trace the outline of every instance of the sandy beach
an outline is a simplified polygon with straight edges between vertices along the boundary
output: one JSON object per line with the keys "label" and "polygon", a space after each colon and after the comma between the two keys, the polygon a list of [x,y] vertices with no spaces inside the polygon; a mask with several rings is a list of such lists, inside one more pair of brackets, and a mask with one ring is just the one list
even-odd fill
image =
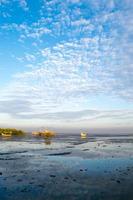
{"label": "sandy beach", "polygon": [[7,200],[66,200],[70,199],[75,200],[132,200],[133,198],[133,136],[110,136],[106,137],[102,136],[91,137],[86,139],[82,139],[78,136],[62,135],[50,140],[45,141],[44,139],[35,137],[14,138],[0,139],[0,200]]}

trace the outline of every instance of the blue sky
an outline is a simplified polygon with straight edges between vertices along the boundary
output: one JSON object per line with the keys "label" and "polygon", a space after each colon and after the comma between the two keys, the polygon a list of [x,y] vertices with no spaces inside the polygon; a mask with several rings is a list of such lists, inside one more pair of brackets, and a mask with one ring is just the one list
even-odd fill
{"label": "blue sky", "polygon": [[109,132],[113,131],[120,132],[132,132],[133,128],[133,67],[132,63],[133,43],[133,9],[132,0],[59,0],[40,0],[36,1],[32,0],[0,0],[0,126],[5,126],[27,128],[33,128],[46,127],[55,129],[61,131],[75,132],[81,130],[88,130],[100,132]]}

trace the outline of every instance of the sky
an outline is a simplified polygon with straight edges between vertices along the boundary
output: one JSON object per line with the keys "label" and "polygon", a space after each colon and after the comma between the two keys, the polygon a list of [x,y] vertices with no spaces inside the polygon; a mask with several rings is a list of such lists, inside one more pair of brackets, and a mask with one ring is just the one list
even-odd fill
{"label": "sky", "polygon": [[114,133],[133,133],[133,58],[133,5],[132,0],[37,0],[0,0],[0,127],[12,127],[28,129],[49,128],[64,132],[76,132],[83,130],[95,132]]}

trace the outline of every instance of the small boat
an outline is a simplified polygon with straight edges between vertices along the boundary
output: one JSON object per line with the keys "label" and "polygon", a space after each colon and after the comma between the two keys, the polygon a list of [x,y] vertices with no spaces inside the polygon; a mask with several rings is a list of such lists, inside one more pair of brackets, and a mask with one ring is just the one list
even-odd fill
{"label": "small boat", "polygon": [[37,136],[41,136],[41,133],[39,132],[32,132],[32,135]]}
{"label": "small boat", "polygon": [[86,138],[87,137],[87,133],[83,132],[80,133],[81,137],[82,138]]}
{"label": "small boat", "polygon": [[42,136],[47,138],[52,137],[56,136],[55,135],[55,132],[47,129],[46,129],[42,131],[32,132],[32,135],[37,136]]}
{"label": "small boat", "polygon": [[11,137],[12,135],[12,133],[2,133],[2,136],[7,137]]}
{"label": "small boat", "polygon": [[55,136],[55,132],[47,129],[45,129],[45,130],[41,132],[41,135],[45,137],[54,137]]}

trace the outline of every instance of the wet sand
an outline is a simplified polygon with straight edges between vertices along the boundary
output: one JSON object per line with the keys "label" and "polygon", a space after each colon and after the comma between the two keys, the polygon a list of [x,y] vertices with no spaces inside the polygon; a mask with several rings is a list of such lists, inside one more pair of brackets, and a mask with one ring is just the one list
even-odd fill
{"label": "wet sand", "polygon": [[82,140],[79,136],[60,136],[50,141],[44,141],[43,139],[35,138],[13,138],[12,141],[9,139],[0,139],[0,200],[6,200],[66,200],[70,199],[75,200],[133,200],[133,137],[129,136],[117,137],[94,137]]}

